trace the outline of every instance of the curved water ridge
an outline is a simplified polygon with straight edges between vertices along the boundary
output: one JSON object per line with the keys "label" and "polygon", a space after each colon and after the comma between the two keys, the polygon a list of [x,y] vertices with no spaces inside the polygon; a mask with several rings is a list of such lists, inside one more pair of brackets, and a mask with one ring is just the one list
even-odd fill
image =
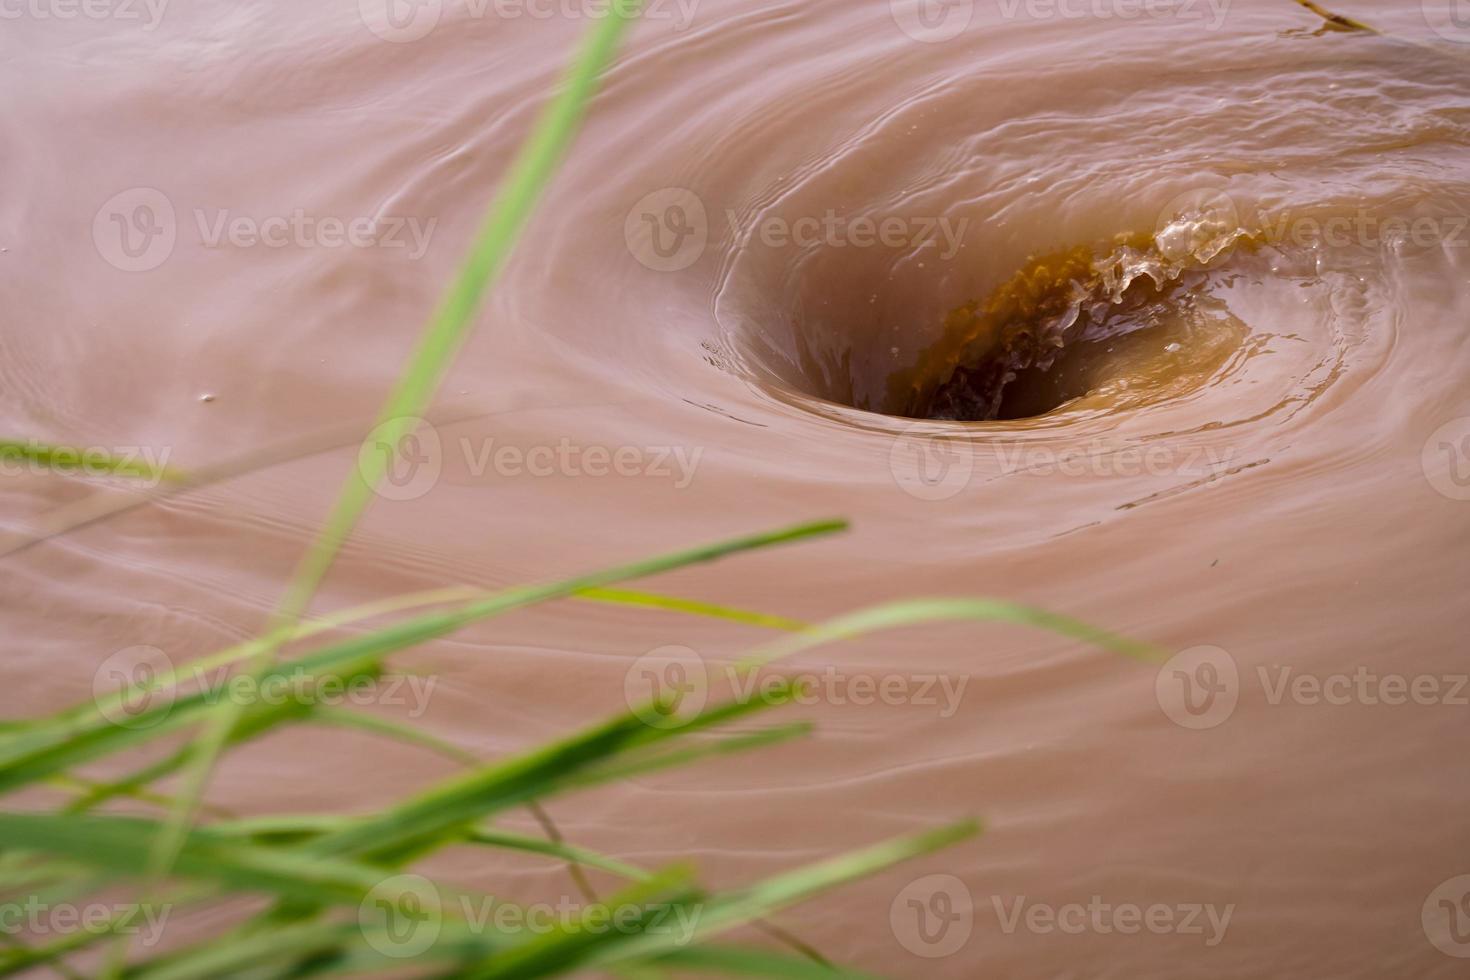
{"label": "curved water ridge", "polygon": [[[944,859],[973,915],[942,955],[903,916],[925,876],[869,880],[782,925],[835,960],[901,977],[1332,977],[1459,976],[1420,926],[1424,903],[1466,850],[1462,707],[1303,700],[1281,678],[1462,676],[1470,558],[1470,85],[1444,5],[1353,0],[1351,13],[1390,35],[1335,29],[1290,0],[1174,4],[723,0],[661,9],[635,32],[467,344],[418,446],[422,474],[379,500],[325,585],[321,609],[452,583],[497,586],[552,578],[706,540],[840,513],[855,522],[850,536],[694,570],[652,588],[808,621],[899,596],[993,595],[1062,612],[1190,656],[1164,673],[1026,630],[936,627],[812,650],[793,666],[840,680],[900,679],[902,690],[961,693],[947,701],[827,698],[807,707],[821,737],[743,762],[647,778],[554,814],[579,844],[653,864],[693,854],[713,880],[734,882],[955,816],[986,815],[986,837]],[[14,431],[84,445],[167,447],[172,465],[200,465],[287,441],[304,448],[262,470],[121,514],[25,553],[0,623],[29,641],[2,670],[14,714],[87,697],[95,665],[118,646],[158,644],[179,664],[257,631],[354,455],[300,435],[367,424],[587,18],[575,3],[544,17],[504,15],[515,4],[415,4],[397,27],[357,3],[179,3],[149,32],[91,20],[7,20],[0,70],[15,93],[0,109],[12,195],[0,195],[0,261],[11,328],[0,332],[0,402]],[[489,756],[623,708],[626,679],[650,650],[691,649],[717,678],[758,638],[693,618],[583,603],[528,612],[467,631],[423,654],[441,682],[423,724]],[[298,810],[300,785],[365,810],[384,781],[421,783],[424,762],[344,742],[311,753],[270,745],[220,782],[225,803]],[[1095,895],[1111,906],[1233,909],[1224,934],[1006,931],[1027,908],[1085,906]],[[176,234],[131,256],[108,247],[111,202],[146,203]],[[11,479],[2,485],[14,524],[45,516],[85,488]],[[553,898],[566,889],[560,869],[509,874],[524,893]],[[1178,678],[1210,684],[1228,710],[1190,714]],[[319,233],[327,221],[375,228],[368,241],[335,245]],[[498,895],[508,874],[467,861]],[[290,228],[284,245],[234,230]]]}

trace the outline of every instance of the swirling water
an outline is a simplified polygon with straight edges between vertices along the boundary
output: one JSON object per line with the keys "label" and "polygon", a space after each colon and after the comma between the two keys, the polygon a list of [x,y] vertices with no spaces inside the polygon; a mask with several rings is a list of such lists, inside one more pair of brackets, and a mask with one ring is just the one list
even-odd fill
{"label": "swirling water", "polygon": [[[1186,654],[1163,672],[1018,627],[934,626],[827,647],[796,661],[822,679],[813,741],[610,790],[552,808],[569,837],[644,862],[691,854],[722,884],[968,813],[989,819],[978,842],[819,900],[780,921],[833,959],[903,977],[1453,977],[1463,969],[1425,919],[1440,883],[1470,871],[1464,691],[1470,560],[1470,49],[1441,4],[1343,3],[1385,35],[1335,30],[1287,0],[1202,3],[697,2],[656,6],[611,71],[584,133],[496,289],[417,446],[426,465],[386,490],[325,586],[321,609],[447,582],[494,586],[560,575],[724,535],[840,513],[855,521],[849,536],[672,575],[660,590],[812,620],[894,596],[985,594],[1041,605]],[[205,464],[370,418],[594,5],[425,4],[407,21],[372,3],[193,2],[140,18],[21,15],[0,38],[6,192],[0,195],[0,407],[12,432]],[[353,453],[340,437],[222,482],[119,515],[5,560],[3,703],[10,716],[86,696],[99,662],[142,643],[181,663],[258,630]],[[438,680],[422,723],[486,754],[523,747],[622,706],[639,664],[694,661],[728,694],[727,668],[758,635],[699,620],[566,603],[473,628],[410,658]],[[245,810],[381,801],[441,770],[410,750],[325,734],[264,743],[224,770],[218,801]],[[1013,362],[1009,407],[974,422],[941,417],[922,393],[995,347],[975,313],[1007,295],[1067,301],[1004,307],[1046,354]],[[7,530],[21,532],[90,486],[17,472],[3,482]],[[458,871],[518,899],[567,891],[562,872],[489,857]],[[1171,925],[1127,931],[1114,910],[1047,926],[1044,911],[1090,905],[1170,909]],[[936,932],[919,919],[948,910],[958,919]]]}

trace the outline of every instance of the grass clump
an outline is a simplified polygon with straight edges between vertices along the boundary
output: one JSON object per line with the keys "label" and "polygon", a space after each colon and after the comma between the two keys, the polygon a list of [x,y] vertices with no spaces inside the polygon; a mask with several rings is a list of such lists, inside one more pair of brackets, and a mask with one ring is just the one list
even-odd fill
{"label": "grass clump", "polygon": [[[190,667],[234,671],[228,698],[190,687],[181,674],[166,669],[53,715],[0,725],[0,892],[8,902],[75,902],[106,895],[131,895],[125,911],[56,939],[3,934],[0,977],[46,968],[73,977],[79,969],[132,980],[389,975],[494,978],[552,977],[593,969],[644,979],[675,970],[802,978],[852,976],[772,925],[762,926],[788,948],[780,952],[724,945],[719,937],[809,897],[979,833],[977,822],[964,820],[816,863],[723,893],[705,889],[689,866],[648,869],[565,842],[540,807],[547,800],[636,775],[781,743],[808,732],[803,724],[749,724],[793,699],[791,686],[763,684],[759,696],[679,715],[677,701],[659,698],[520,755],[484,761],[417,728],[339,709],[324,694],[384,674],[393,655],[505,612],[562,599],[622,604],[779,630],[789,636],[752,652],[749,667],[829,641],[930,620],[1003,620],[1040,626],[1131,654],[1148,651],[1060,617],[988,600],[917,600],[890,604],[813,626],[783,618],[623,588],[632,579],[841,531],[844,521],[822,521],[711,544],[560,581],[490,592],[459,588],[395,597],[312,621],[307,615],[318,586],[370,500],[387,461],[369,452],[351,472],[320,534],[302,560],[262,636],[197,660]],[[220,756],[267,735],[313,725],[347,726],[430,749],[461,764],[458,773],[369,814],[266,814],[244,819],[205,806],[208,785]],[[593,28],[584,49],[514,165],[468,255],[380,415],[375,437],[394,445],[426,409],[497,273],[569,141],[634,9],[623,3]],[[486,849],[518,852],[569,864],[587,904],[549,929],[526,928],[524,916],[477,921],[463,910],[516,906],[420,873],[428,856]],[[212,909],[231,902],[226,921],[158,949],[133,942],[139,917],[176,908]],[[549,832],[545,840],[517,834],[498,822],[517,808],[531,808]],[[583,869],[597,869],[625,882],[617,893],[598,899]],[[323,637],[385,616],[390,622],[334,640]],[[258,696],[273,685],[293,692],[284,702]],[[616,929],[601,921],[609,909],[628,910]],[[63,450],[24,450],[56,462]],[[88,777],[94,767],[122,775]]]}

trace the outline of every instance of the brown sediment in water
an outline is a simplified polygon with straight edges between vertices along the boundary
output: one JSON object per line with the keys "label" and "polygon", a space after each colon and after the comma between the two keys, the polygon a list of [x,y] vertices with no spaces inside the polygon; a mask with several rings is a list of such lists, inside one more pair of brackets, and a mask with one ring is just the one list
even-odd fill
{"label": "brown sediment in water", "polygon": [[[1159,672],[1035,630],[967,624],[915,627],[810,651],[790,666],[851,683],[794,709],[818,737],[588,793],[549,807],[569,841],[652,867],[691,859],[710,884],[730,887],[913,829],[979,814],[989,829],[976,843],[833,893],[779,921],[838,964],[924,980],[1049,980],[1106,972],[1132,980],[1459,977],[1420,919],[1437,886],[1470,871],[1465,709],[1449,700],[1470,633],[1470,501],[1465,500],[1470,254],[1451,220],[1470,214],[1470,86],[1461,65],[1370,35],[1290,35],[1313,18],[1284,0],[1235,0],[1215,30],[1197,17],[1007,17],[991,2],[943,44],[909,36],[886,0],[700,3],[691,29],[655,19],[640,24],[465,347],[401,483],[386,488],[326,581],[315,614],[454,583],[498,590],[814,517],[849,516],[852,534],[667,575],[640,588],[811,622],[894,598],[979,594],[1041,606],[1174,651],[1221,651]],[[259,451],[257,468],[100,519],[0,563],[0,716],[22,718],[90,698],[99,664],[134,644],[157,646],[179,667],[259,632],[342,481],[420,325],[453,275],[487,201],[586,24],[570,18],[477,18],[455,3],[423,38],[395,44],[364,26],[359,4],[173,3],[155,32],[88,18],[5,21],[0,126],[10,195],[0,195],[0,435],[159,455],[191,473]],[[438,680],[428,704],[370,706],[492,760],[626,709],[644,655],[673,645],[698,654],[720,699],[735,696],[724,671],[768,634],[726,622],[583,602],[528,609],[433,642],[397,662]],[[1066,313],[1062,285],[1111,252],[1116,230],[1154,228],[1167,201],[1204,184],[1273,213],[1368,213],[1437,220],[1445,245],[1390,247],[1371,237],[1299,249],[1290,234],[1183,277],[1125,317],[1127,333],[1067,343],[1048,373],[1085,396],[1043,419],[969,426],[893,419],[1005,335]],[[449,764],[358,732],[305,731],[255,744],[221,771],[208,802],[241,813],[369,810],[449,774]],[[820,219],[830,210],[882,219],[970,218],[967,247],[767,246],[763,219]],[[1096,896],[1115,906],[1234,909],[1226,933],[1029,930],[1029,916]],[[399,218],[434,231],[426,247],[338,247],[312,236],[270,248],[227,231],[303,211],[315,219]],[[455,856],[454,876],[512,901],[554,901],[573,892],[565,868],[477,851]],[[21,533],[105,487],[9,471],[0,482],[5,531]],[[1301,691],[1359,675],[1440,684],[1434,704]],[[1431,38],[1418,5],[1355,0],[1352,12],[1387,32]],[[951,932],[914,911],[941,907],[930,874],[956,888]],[[662,229],[664,256],[643,254],[626,230]]]}
{"label": "brown sediment in water", "polygon": [[1038,415],[1086,391],[1060,392],[1038,411],[1007,410],[1008,390],[1024,372],[1045,373],[1069,345],[1091,339],[1096,328],[1123,335],[1133,328],[1124,321],[1163,302],[1180,302],[1188,274],[1204,268],[1239,245],[1251,250],[1259,239],[1258,233],[1229,229],[1212,237],[1205,260],[1193,253],[1172,258],[1163,255],[1154,235],[1137,232],[1122,233],[1104,246],[1077,246],[1031,258],[986,299],[963,304],[947,314],[940,339],[923,351],[915,364],[889,378],[888,404],[897,415],[973,422]]}

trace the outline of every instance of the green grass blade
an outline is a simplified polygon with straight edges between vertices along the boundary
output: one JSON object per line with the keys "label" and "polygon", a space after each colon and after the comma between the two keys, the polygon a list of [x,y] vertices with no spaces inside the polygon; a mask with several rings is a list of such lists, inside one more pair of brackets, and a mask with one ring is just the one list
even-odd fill
{"label": "green grass blade", "polygon": [[[822,521],[702,546],[547,585],[514,588],[449,611],[423,614],[370,633],[342,640],[271,670],[261,678],[268,683],[282,677],[332,675],[348,679],[376,668],[386,655],[450,632],[472,622],[551,599],[567,597],[584,590],[667,571],[748,551],[784,544],[846,529],[842,521]],[[0,738],[0,794],[121,750],[133,748],[189,725],[209,703],[205,692],[198,692],[139,714],[123,729],[98,716],[67,723],[38,732]]]}
{"label": "green grass blade", "polygon": [[513,833],[494,828],[478,828],[471,831],[465,839],[469,843],[545,856],[601,870],[631,881],[646,881],[652,876],[650,872],[631,864],[586,848]]}
{"label": "green grass blade", "polygon": [[[154,741],[188,726],[216,702],[230,703],[233,695],[213,689],[202,689],[180,698],[152,705],[130,717],[128,726],[112,725],[91,728],[63,739],[48,742],[35,749],[9,754],[0,765],[0,794],[9,793],[39,780],[48,779],[74,767]],[[309,715],[316,705],[313,695],[317,685],[329,681],[345,684],[378,675],[379,658],[351,649],[332,649],[272,668],[260,678],[263,685],[281,685],[294,693],[283,704],[256,703],[242,707],[242,727],[231,733],[231,741],[254,736],[274,725]],[[182,757],[171,762],[169,772],[183,762]]]}
{"label": "green grass blade", "polygon": [[150,481],[180,482],[186,479],[184,472],[165,466],[157,466],[146,461],[119,458],[98,450],[28,441],[0,439],[0,462],[24,462],[53,472],[127,477]]}
{"label": "green grass blade", "polygon": [[[462,270],[435,313],[385,405],[375,434],[390,446],[397,446],[427,409],[444,374],[469,331],[484,294],[497,275],[571,140],[630,19],[638,14],[636,3],[616,6],[590,29],[583,51],[574,62],[563,87],[544,112],[491,205]],[[389,463],[380,453],[360,453],[320,533],[296,569],[276,616],[275,627],[291,627],[305,613],[319,584],[372,497]],[[216,762],[240,716],[237,708],[226,704],[213,712],[200,738],[179,801],[154,847],[154,877],[164,878],[201,803]],[[276,646],[267,646],[251,659],[249,670],[257,674],[274,659]]]}
{"label": "green grass blade", "polygon": [[315,710],[307,721],[312,724],[362,731],[398,741],[404,744],[417,746],[463,765],[475,765],[480,761],[475,755],[447,741],[415,727],[359,711],[333,707],[322,707]]}
{"label": "green grass blade", "polygon": [[728,736],[696,746],[686,746],[667,751],[643,754],[634,754],[592,767],[583,773],[572,775],[558,781],[555,788],[557,792],[588,788],[671,768],[684,766],[709,758],[767,747],[809,735],[814,729],[809,723],[801,722],[765,728],[749,733]]}
{"label": "green grass blade", "polygon": [[585,589],[576,597],[598,602],[678,612],[753,626],[789,632],[800,632],[810,628],[808,624],[792,619],[687,599],[632,590],[607,588]]}
{"label": "green grass blade", "polygon": [[757,648],[741,661],[741,669],[753,669],[833,641],[853,638],[877,631],[912,625],[948,621],[1001,622],[1040,628],[1149,663],[1162,663],[1168,655],[1154,647],[1101,630],[1077,620],[1013,602],[991,599],[933,598],[895,601],[859,610],[827,621],[797,635],[781,638]]}
{"label": "green grass blade", "polygon": [[395,859],[446,833],[462,833],[496,811],[557,793],[579,773],[625,752],[728,723],[742,717],[789,701],[791,690],[785,686],[748,703],[733,702],[710,709],[676,729],[652,727],[646,723],[647,710],[619,716],[569,738],[512,759],[458,775],[394,807],[362,819],[349,828],[325,836],[308,846],[310,852],[322,854],[362,854],[377,860]]}
{"label": "green grass blade", "polygon": [[[745,552],[781,545],[845,530],[848,524],[838,519],[805,523],[771,532],[756,534],[679,551],[550,584],[512,588],[448,612],[424,614],[364,636],[354,637],[329,646],[311,655],[318,667],[359,657],[376,662],[389,654],[447,634],[469,623],[553,599],[568,597],[589,588],[599,588]],[[191,814],[198,804],[191,804]]]}
{"label": "green grass blade", "polygon": [[[978,835],[982,829],[978,821],[967,821],[893,840],[775,876],[748,888],[731,894],[713,897],[703,904],[692,941],[680,936],[645,934],[619,946],[616,951],[617,959],[647,960],[686,948],[709,937],[764,917],[821,892],[879,872],[899,863],[930,853]],[[599,960],[591,965],[606,966],[616,961]]]}
{"label": "green grass blade", "polygon": [[[186,836],[175,871],[180,877],[198,880],[217,887],[269,894],[326,905],[339,904],[357,905],[371,890],[382,885],[384,874],[382,869],[344,859],[264,847],[201,830],[193,830]],[[0,837],[8,847],[71,860],[123,878],[141,878],[148,869],[148,845],[157,832],[160,822],[135,817],[0,812]]]}

